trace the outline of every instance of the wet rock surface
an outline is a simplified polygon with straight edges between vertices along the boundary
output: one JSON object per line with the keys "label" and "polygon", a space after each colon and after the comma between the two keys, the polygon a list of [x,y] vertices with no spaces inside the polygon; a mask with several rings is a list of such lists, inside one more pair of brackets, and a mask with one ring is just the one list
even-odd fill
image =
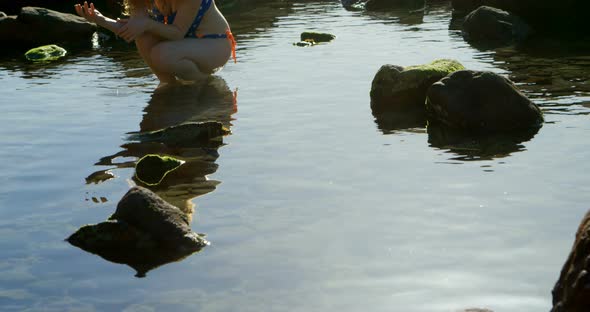
{"label": "wet rock surface", "polygon": [[201,244],[201,241],[198,235],[192,232],[189,224],[190,218],[178,208],[170,204],[148,189],[141,187],[132,187],[123,197],[118,204],[115,213],[108,219],[122,221],[140,230],[148,233],[157,240],[177,247],[190,249]]}
{"label": "wet rock surface", "polygon": [[465,39],[471,42],[487,43],[493,45],[501,46],[516,42],[522,42],[531,36],[532,30],[527,24],[518,17],[505,11],[487,6],[481,6],[469,14],[465,19],[463,26],[463,32]]}
{"label": "wet rock surface", "polygon": [[24,7],[18,16],[14,16],[0,17],[0,41],[14,47],[22,47],[31,48],[43,45],[52,44],[63,44],[71,46],[79,46],[90,45],[92,36],[97,29],[97,25],[87,22],[84,18],[71,14],[58,12],[44,8],[34,7]]}
{"label": "wet rock surface", "polygon": [[454,128],[479,132],[506,132],[540,127],[543,121],[543,117],[539,107],[522,94],[510,80],[494,73],[468,70],[462,70],[454,73],[433,84],[428,90],[426,106],[429,117],[449,127]]}
{"label": "wet rock surface", "polygon": [[459,15],[465,15],[481,6],[488,6],[504,10],[510,12],[519,16],[536,30],[545,33],[559,33],[564,35],[585,34],[584,27],[586,18],[586,13],[590,7],[590,2],[583,0],[566,0],[562,1],[544,0],[521,0],[517,1],[511,0],[451,0],[453,8]]}
{"label": "wet rock surface", "polygon": [[587,312],[590,308],[590,276],[588,272],[590,271],[590,211],[588,211],[582,220],[576,233],[572,249],[561,271],[559,278],[552,291],[553,299],[553,305],[552,312]]}
{"label": "wet rock surface", "polygon": [[[9,15],[17,15],[23,7],[41,7],[56,11],[67,13],[74,13],[74,5],[83,2],[79,0],[61,0],[57,1],[39,0],[0,0],[0,11],[2,11]],[[121,13],[123,0],[92,0],[96,7],[100,9],[103,14],[118,16]]]}
{"label": "wet rock surface", "polygon": [[169,173],[181,166],[185,162],[169,156],[162,156],[154,154],[148,154],[141,158],[136,164],[135,177],[143,183],[149,185],[158,185],[165,177]]}
{"label": "wet rock surface", "polygon": [[137,277],[143,277],[149,270],[166,263],[179,260],[199,250],[208,245],[203,235],[192,232],[189,224],[190,216],[176,207],[168,203],[150,190],[140,187],[134,187],[128,191],[118,204],[115,212],[107,221],[96,224],[83,226],[67,238],[68,242],[84,250],[98,255],[110,261],[127,264],[137,270]]}
{"label": "wet rock surface", "polygon": [[67,51],[63,48],[56,45],[46,45],[40,47],[34,48],[26,52],[25,56],[28,60],[38,62],[44,62],[57,60],[63,57],[67,54]]}
{"label": "wet rock surface", "polygon": [[311,41],[315,43],[326,42],[333,41],[336,37],[336,36],[332,34],[326,33],[308,31],[306,32],[302,32],[300,36],[300,40],[303,42],[304,41]]}
{"label": "wet rock surface", "polygon": [[374,114],[387,111],[408,112],[414,112],[420,114],[425,114],[425,101],[428,88],[434,83],[451,73],[465,68],[459,62],[452,60],[441,59],[428,64],[405,67],[394,65],[383,65],[376,74],[372,82],[370,94],[371,100],[371,107]]}

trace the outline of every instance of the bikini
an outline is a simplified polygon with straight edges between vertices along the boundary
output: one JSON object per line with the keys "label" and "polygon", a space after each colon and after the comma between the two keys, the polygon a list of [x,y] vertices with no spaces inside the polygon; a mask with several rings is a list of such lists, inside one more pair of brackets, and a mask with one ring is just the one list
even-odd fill
{"label": "bikini", "polygon": [[[235,39],[233,35],[228,28],[225,33],[221,34],[198,34],[197,31],[200,24],[206,11],[210,8],[214,0],[202,0],[201,5],[195,19],[189,28],[184,38],[211,39],[219,39],[221,38],[229,40],[231,44],[232,56],[234,62],[237,62],[236,57],[236,43]],[[174,12],[170,15],[165,15],[160,12],[154,4],[153,7],[152,12],[155,20],[164,24],[173,24],[177,12]]]}

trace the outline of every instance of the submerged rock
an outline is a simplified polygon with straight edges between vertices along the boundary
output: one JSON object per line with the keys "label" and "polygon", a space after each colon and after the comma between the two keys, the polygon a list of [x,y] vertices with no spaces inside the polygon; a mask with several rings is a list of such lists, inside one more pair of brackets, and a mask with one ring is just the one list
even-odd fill
{"label": "submerged rock", "polygon": [[510,131],[540,127],[543,121],[543,117],[540,108],[518,90],[510,80],[492,72],[486,72],[466,70],[462,70],[454,73],[433,84],[429,89],[427,95],[426,107],[430,118],[452,128],[482,132],[493,132]]}
{"label": "submerged rock", "polygon": [[309,47],[315,45],[315,41],[311,40],[307,40],[305,41],[300,41],[293,44],[293,45],[301,47]]}
{"label": "submerged rock", "polygon": [[25,57],[30,61],[43,62],[57,60],[65,56],[68,52],[63,48],[53,44],[51,45],[47,45],[31,49],[25,53]]}
{"label": "submerged rock", "polygon": [[214,121],[209,121],[207,122],[189,122],[169,127],[159,130],[147,132],[133,133],[130,134],[129,139],[144,142],[157,142],[165,144],[169,146],[188,147],[193,147],[196,145],[208,145],[213,141],[217,141],[217,145],[221,144],[221,137],[230,133],[229,129],[225,128],[222,123]]}
{"label": "submerged rock", "polygon": [[427,90],[432,84],[453,72],[464,69],[463,65],[454,60],[440,59],[428,64],[405,67],[394,65],[383,65],[379,70],[373,79],[370,93],[372,113],[377,113],[385,111],[410,112],[425,114],[425,102]]}
{"label": "submerged rock", "polygon": [[172,157],[149,154],[142,157],[136,164],[135,173],[137,179],[147,185],[157,185],[163,180],[166,175],[176,169],[185,162]]}
{"label": "submerged rock", "polygon": [[337,37],[336,36],[328,33],[310,32],[302,32],[300,36],[301,43],[302,42],[310,42],[315,43],[328,42],[333,40]]}
{"label": "submerged rock", "polygon": [[92,183],[96,184],[115,178],[115,176],[110,169],[106,169],[108,170],[100,170],[93,173],[86,177],[86,184],[90,184]]}
{"label": "submerged rock", "polygon": [[6,43],[5,48],[25,46],[32,47],[49,44],[86,45],[90,45],[92,36],[97,29],[97,25],[87,22],[84,18],[71,14],[63,13],[43,8],[33,7],[24,7],[18,16],[9,16],[0,18],[0,41]]}
{"label": "submerged rock", "polygon": [[484,42],[496,45],[508,44],[514,42],[522,42],[532,35],[532,29],[525,22],[518,17],[508,12],[487,6],[483,6],[478,8],[467,16],[463,24],[463,33],[466,39],[472,42]]}
{"label": "submerged rock", "polygon": [[587,312],[590,306],[590,276],[588,272],[590,271],[590,211],[588,211],[582,220],[576,233],[572,249],[561,271],[559,278],[552,291],[553,299],[553,305],[552,312]]}
{"label": "submerged rock", "polygon": [[202,243],[200,247],[196,245],[194,249],[180,249],[173,246],[166,245],[162,245],[148,233],[141,231],[134,227],[124,222],[113,220],[90,225],[83,226],[66,239],[72,245],[91,253],[96,254],[109,261],[128,265],[135,269],[137,277],[145,277],[147,272],[157,267],[170,262],[178,261],[201,249],[208,244],[202,236]]}

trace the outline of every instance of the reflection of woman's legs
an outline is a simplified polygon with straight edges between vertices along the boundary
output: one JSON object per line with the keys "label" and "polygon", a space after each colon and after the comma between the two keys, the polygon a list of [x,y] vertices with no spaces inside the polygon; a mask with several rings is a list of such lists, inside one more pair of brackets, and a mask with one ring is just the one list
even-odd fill
{"label": "reflection of woman's legs", "polygon": [[223,66],[229,59],[231,52],[231,45],[229,41],[223,38],[215,39],[206,39],[184,38],[186,39],[175,41],[163,41],[156,44],[151,50],[150,58],[152,61],[155,70],[173,75],[185,80],[198,81],[202,81],[217,69]]}
{"label": "reflection of woman's legs", "polygon": [[175,81],[177,79],[171,73],[163,72],[154,67],[154,63],[151,58],[151,52],[153,47],[161,41],[154,36],[148,33],[144,33],[135,40],[136,46],[140,55],[158,78],[162,83],[170,83]]}

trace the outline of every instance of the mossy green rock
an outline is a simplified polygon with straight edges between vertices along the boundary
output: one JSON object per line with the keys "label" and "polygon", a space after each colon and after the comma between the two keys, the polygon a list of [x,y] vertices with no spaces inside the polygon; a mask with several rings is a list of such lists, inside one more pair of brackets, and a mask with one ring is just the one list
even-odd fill
{"label": "mossy green rock", "polygon": [[137,162],[135,176],[136,174],[137,179],[146,184],[151,186],[159,184],[167,174],[176,169],[185,162],[172,157],[149,154],[143,157]]}
{"label": "mossy green rock", "polygon": [[65,56],[68,52],[63,48],[53,44],[51,45],[46,45],[31,49],[25,53],[25,57],[29,60],[38,62],[53,61],[61,58]]}
{"label": "mossy green rock", "polygon": [[464,66],[457,61],[448,59],[440,59],[428,64],[405,67],[394,65],[383,65],[379,70],[373,79],[370,93],[373,112],[384,111],[397,111],[406,112],[413,111],[425,113],[425,103],[427,90],[432,84],[452,73],[456,71],[464,69]]}
{"label": "mossy green rock", "polygon": [[300,41],[311,41],[317,43],[324,42],[328,42],[333,40],[337,37],[336,36],[331,34],[326,33],[312,32],[302,32],[300,36]]}

